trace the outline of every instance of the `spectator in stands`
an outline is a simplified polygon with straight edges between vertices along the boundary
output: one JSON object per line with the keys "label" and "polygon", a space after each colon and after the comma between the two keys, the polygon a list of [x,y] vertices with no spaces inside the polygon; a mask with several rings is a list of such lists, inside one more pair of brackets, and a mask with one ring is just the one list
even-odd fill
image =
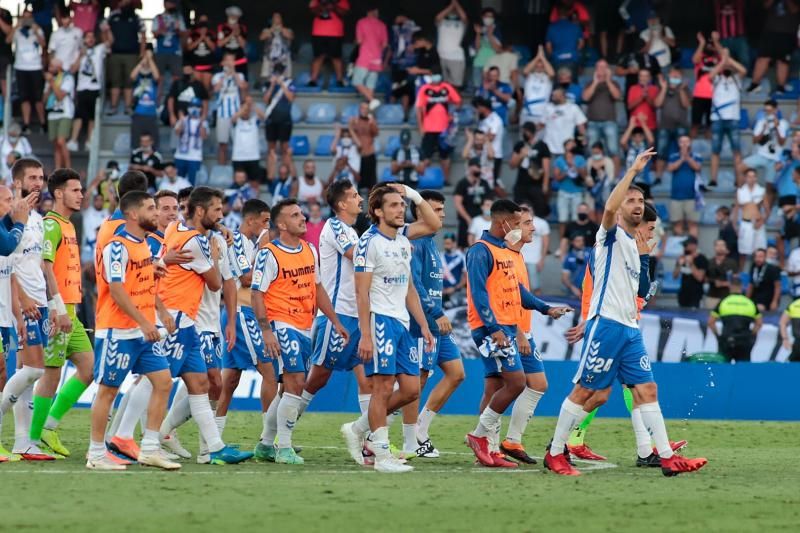
{"label": "spectator in stands", "polygon": [[512,101],[513,89],[509,84],[499,81],[499,68],[495,66],[485,68],[482,85],[475,92],[475,96],[488,100],[491,105],[491,110],[495,112],[500,118],[505,126],[509,124],[509,105]]}
{"label": "spectator in stands", "polygon": [[793,299],[800,297],[800,247],[793,249],[792,250],[787,259],[785,265],[785,270],[790,282],[790,293]]}
{"label": "spectator in stands", "polygon": [[73,25],[72,17],[70,11],[66,9],[60,8],[58,14],[58,29],[49,37],[48,50],[49,57],[59,59],[63,66],[64,70],[72,72],[76,71],[82,44],[83,34],[82,30]]}
{"label": "spectator in stands", "polygon": [[173,82],[178,79],[181,74],[183,61],[183,54],[182,45],[187,33],[187,28],[182,14],[178,8],[178,0],[164,0],[164,11],[154,17],[152,25],[152,32],[156,39],[155,60],[159,70],[164,76],[168,71]]}
{"label": "spectator in stands", "polygon": [[745,259],[750,256],[758,249],[765,249],[767,245],[766,222],[769,211],[766,201],[766,191],[764,187],[758,184],[758,177],[756,171],[748,168],[744,173],[744,183],[737,189],[735,206],[732,219],[737,221],[741,215],[738,231],[738,251],[740,255],[740,267],[744,266]]}
{"label": "spectator in stands", "polygon": [[551,231],[548,222],[544,219],[539,217],[535,211],[527,204],[520,205],[524,211],[528,210],[533,216],[534,234],[531,242],[523,245],[521,251],[528,273],[531,291],[538,296],[542,294],[541,285],[541,273],[544,267],[544,263],[549,250],[550,235]]}
{"label": "spectator in stands", "polygon": [[753,131],[753,153],[742,161],[743,168],[752,168],[763,171],[764,181],[767,185],[775,183],[776,167],[781,158],[783,146],[790,130],[790,126],[788,121],[780,117],[776,100],[770,99],[765,102],[762,116],[756,121]]}
{"label": "spectator in stands", "polygon": [[494,165],[492,174],[493,180],[491,183],[497,193],[504,196],[505,192],[498,192],[504,188],[500,180],[503,157],[503,140],[505,133],[505,127],[502,119],[492,108],[491,103],[488,99],[477,97],[474,102],[479,120],[479,128],[486,133],[487,140],[492,146],[492,152],[494,157],[493,164]]}
{"label": "spectator in stands", "polygon": [[205,120],[208,115],[208,106],[209,94],[204,84],[199,80],[195,69],[188,65],[184,65],[182,78],[172,84],[167,100],[167,108],[169,116],[170,125],[174,127],[178,120],[187,114],[189,108],[196,99],[200,102],[201,112],[201,117]]}
{"label": "spectator in stands", "polygon": [[254,105],[251,95],[246,95],[241,107],[232,118],[232,161],[234,170],[244,170],[249,178],[262,181],[263,173],[260,166],[261,156],[259,137],[260,124],[265,120],[264,111],[258,106]]}
{"label": "spectator in stands", "polygon": [[655,100],[655,106],[661,110],[660,122],[657,137],[656,183],[660,182],[666,165],[667,159],[672,149],[672,145],[678,143],[679,138],[689,134],[688,112],[690,101],[689,91],[683,79],[681,69],[674,66],[669,69],[668,77],[660,79],[660,90]]}
{"label": "spectator in stands", "polygon": [[273,176],[278,158],[277,154],[279,149],[281,155],[281,159],[284,164],[291,166],[291,150],[289,146],[293,125],[291,113],[292,102],[294,101],[296,89],[292,79],[284,74],[285,68],[277,65],[273,69],[273,73],[270,79],[269,86],[265,89],[263,100],[267,106],[265,111],[266,123],[265,128],[268,147],[267,162],[267,172],[269,176]]}
{"label": "spectator in stands", "polygon": [[158,191],[168,190],[177,194],[181,190],[192,186],[192,183],[185,178],[178,175],[177,166],[172,162],[166,162],[163,166],[163,178],[159,179],[158,187]]}
{"label": "spectator in stands", "polygon": [[[515,51],[511,42],[506,42],[502,44],[501,51],[490,57],[483,69],[487,70],[495,66],[498,70],[498,81],[509,85],[515,91],[519,86],[519,71],[518,67],[520,60],[520,55]],[[515,103],[511,101],[511,106]]]}
{"label": "spectator in stands", "polygon": [[[215,64],[214,54],[216,47],[216,43],[211,32],[207,15],[201,14],[197,18],[195,23],[189,35],[186,48],[188,56],[188,64],[193,67],[194,77],[199,80],[206,90],[210,90],[212,71]],[[186,73],[185,65],[182,73]]]}
{"label": "spectator in stands", "polygon": [[[278,165],[277,175],[268,178],[270,185],[270,192],[272,197],[273,205],[283,199],[292,197],[290,193],[293,185],[297,180],[295,167],[291,167],[282,163]],[[244,171],[234,172],[234,180],[241,190],[250,190],[247,185],[248,177]],[[313,161],[309,161],[304,164],[304,171],[309,162],[312,169],[312,174],[315,174],[315,167]],[[257,197],[257,195],[248,194],[248,199],[251,197]]]}
{"label": "spectator in stands", "polygon": [[0,91],[4,99],[7,88],[6,71],[8,67],[13,62],[14,56],[11,44],[8,38],[13,36],[14,28],[13,18],[10,12],[6,9],[0,7]]}
{"label": "spectator in stands", "polygon": [[659,89],[652,82],[653,79],[649,70],[640,70],[638,76],[638,83],[630,88],[626,100],[628,112],[630,117],[638,117],[643,114],[646,122],[646,126],[651,132],[656,130],[656,98],[659,93]]}
{"label": "spectator in stands", "polygon": [[322,182],[316,175],[316,170],[314,162],[310,160],[306,160],[303,165],[303,175],[294,180],[290,189],[290,197],[296,198],[308,210],[312,204],[321,205],[324,198],[324,190]]}
{"label": "spectator in stands", "polygon": [[421,146],[421,155],[427,166],[435,152],[439,153],[445,181],[449,181],[450,159],[452,148],[443,145],[440,138],[449,128],[452,119],[449,109],[450,104],[460,107],[462,102],[461,97],[457,90],[450,84],[442,81],[441,73],[437,71],[431,75],[430,83],[425,83],[419,90],[416,102],[416,118],[419,132],[422,137]]}
{"label": "spectator in stands", "polygon": [[312,43],[314,58],[311,66],[309,86],[316,86],[321,68],[325,60],[329,59],[333,66],[337,85],[342,88],[344,80],[342,57],[342,45],[344,38],[344,26],[343,17],[350,9],[349,0],[311,0],[309,8],[314,16],[312,24]]}
{"label": "spectator in stands", "polygon": [[567,101],[571,103],[581,104],[582,89],[580,85],[574,82],[572,72],[569,68],[563,67],[559,67],[556,72],[556,76],[555,85],[561,87],[565,90]]}
{"label": "spectator in stands", "polygon": [[375,96],[375,89],[379,75],[383,68],[383,60],[388,43],[388,33],[386,25],[379,19],[378,8],[372,5],[367,11],[366,16],[359,20],[356,25],[356,37],[355,41],[358,46],[358,55],[356,59],[352,77],[352,83],[356,90],[368,101],[370,110],[376,109],[381,103]]}
{"label": "spectator in stands", "polygon": [[553,177],[558,184],[557,208],[558,220],[562,227],[562,238],[565,234],[564,229],[565,225],[577,217],[578,207],[583,202],[586,191],[586,180],[587,174],[586,161],[574,139],[567,139],[564,144],[563,153],[557,156],[553,164]]}
{"label": "spectator in stands", "polygon": [[392,102],[400,101],[406,115],[411,105],[414,95],[413,81],[409,77],[408,68],[414,66],[416,59],[413,43],[413,37],[420,27],[402,11],[395,16],[396,17],[391,29],[391,77],[392,87],[391,98]]}
{"label": "spectator in stands", "polygon": [[453,201],[458,217],[458,246],[464,248],[468,246],[468,230],[473,218],[479,216],[482,211],[483,200],[487,198],[493,198],[493,189],[490,184],[481,178],[480,160],[474,159],[467,162],[467,174],[455,185]]}
{"label": "spectator in stands", "polygon": [[348,179],[358,188],[361,179],[360,174],[361,159],[358,148],[355,143],[349,129],[343,128],[337,124],[334,137],[332,141],[331,150],[333,154],[334,167],[328,179],[328,185],[338,179]]}
{"label": "spectator in stands", "polygon": [[558,0],[553,3],[550,13],[549,19],[551,23],[555,23],[562,18],[566,18],[571,21],[580,25],[585,37],[589,37],[589,32],[590,14],[584,3],[577,0]]}
{"label": "spectator in stands", "polygon": [[68,5],[68,9],[72,12],[75,26],[79,28],[84,34],[94,32],[96,29],[101,10],[100,4],[99,0],[71,0]]}
{"label": "spectator in stands", "polygon": [[130,159],[129,170],[137,170],[143,172],[148,179],[149,186],[155,190],[157,179],[162,175],[164,168],[162,155],[155,149],[153,137],[148,133],[142,133],[139,138],[139,145],[132,153]]}
{"label": "spectator in stands", "polygon": [[567,140],[574,139],[577,131],[580,136],[585,136],[587,119],[579,106],[566,100],[565,90],[559,86],[552,90],[552,102],[545,107],[542,119],[544,126],[544,134],[543,138],[552,156],[562,155],[564,151],[564,145]]}
{"label": "spectator in stands", "polygon": [[488,141],[486,132],[479,128],[474,130],[467,128],[465,130],[466,142],[461,155],[465,162],[476,158],[480,160],[481,166],[481,177],[489,183],[495,185],[495,155],[493,147],[493,143]]}
{"label": "spectator in stands", "polygon": [[738,262],[731,257],[725,240],[717,239],[714,244],[714,255],[709,263],[706,276],[706,280],[708,287],[705,303],[706,308],[712,310],[718,306],[719,302],[730,294],[731,286],[731,282],[738,273]]}
{"label": "spectator in stands", "polygon": [[680,307],[696,309],[700,307],[703,298],[706,273],[709,267],[708,259],[698,251],[698,242],[695,237],[689,236],[683,242],[684,254],[676,260],[673,277],[677,278],[680,274],[680,288],[678,294],[678,303]]}
{"label": "spectator in stands", "polygon": [[190,103],[186,114],[181,116],[176,123],[174,129],[178,137],[178,141],[174,156],[174,161],[179,175],[186,178],[194,185],[197,173],[202,165],[203,157],[203,143],[208,135],[208,125],[202,114],[202,102],[196,98]]}
{"label": "spectator in stands", "polygon": [[639,83],[639,71],[646,70],[651,73],[651,78],[657,78],[660,72],[660,67],[656,58],[646,53],[640,52],[640,46],[641,42],[637,35],[629,33],[626,38],[625,52],[619,58],[615,71],[616,75],[625,76],[625,96],[626,102],[630,90]]}
{"label": "spectator in stands", "polygon": [[544,48],[540,44],[536,56],[523,68],[524,81],[519,123],[523,125],[528,122],[544,126],[544,115],[547,105],[550,100],[553,87],[553,80],[555,72],[552,66],[548,61],[544,52]]}
{"label": "spectator in stands", "polygon": [[731,209],[727,206],[720,206],[715,213],[715,220],[719,229],[717,240],[724,240],[730,253],[731,258],[737,261],[739,260],[738,239],[737,233],[734,225],[731,219]]}
{"label": "spectator in stands", "polygon": [[22,135],[30,135],[31,106],[35,107],[40,126],[45,127],[45,119],[44,106],[41,97],[44,85],[42,52],[46,44],[44,31],[34,21],[32,11],[26,7],[13,30],[6,37],[6,43],[13,43],[15,52],[14,67],[18,93],[21,97]]}
{"label": "spectator in stands", "polygon": [[522,125],[522,139],[515,144],[509,163],[510,168],[518,170],[513,192],[514,200],[518,203],[525,203],[531,206],[535,213],[546,218],[550,212],[548,197],[550,190],[550,179],[551,155],[546,143],[536,137],[536,128],[531,122],[527,122]]}
{"label": "spectator in stands", "polygon": [[692,57],[694,67],[695,81],[691,105],[691,137],[696,138],[700,127],[711,129],[711,102],[714,89],[710,74],[714,67],[719,62],[722,48],[718,40],[718,33],[713,31],[710,43],[701,32],[697,32],[698,45]]}
{"label": "spectator in stands", "polygon": [[800,221],[798,221],[797,199],[800,194],[800,188],[798,184],[800,180],[800,145],[800,131],[795,131],[792,136],[791,147],[783,152],[781,159],[775,166],[777,174],[775,185],[778,206],[782,212],[784,221],[781,236],[777,241],[780,257],[786,257],[786,250],[793,248],[793,241],[800,237]]}
{"label": "spectator in stands", "polygon": [[577,211],[576,216],[569,220],[562,229],[562,233],[557,254],[558,257],[565,257],[569,249],[572,239],[577,235],[582,236],[584,245],[589,249],[593,248],[596,240],[596,234],[600,226],[591,219],[591,210],[589,204],[585,202],[581,202],[577,207]]}
{"label": "spectator in stands", "polygon": [[747,42],[745,0],[716,0],[714,4],[715,30],[719,35],[721,45],[730,50],[732,57],[745,66],[750,64],[750,50]]}
{"label": "spectator in stands", "polygon": [[[633,163],[638,155],[654,145],[655,138],[652,131],[648,126],[648,122],[644,114],[640,114],[631,116],[628,126],[620,139],[620,143],[622,150],[625,155],[625,168],[629,168]],[[644,170],[635,178],[635,182],[651,185],[651,178],[650,174],[652,167],[652,159],[646,166]]]}
{"label": "spectator in stands", "polygon": [[113,37],[111,53],[107,62],[108,81],[110,85],[110,105],[107,111],[107,115],[113,115],[117,113],[121,91],[124,97],[125,113],[130,114],[132,109],[133,99],[130,75],[139,60],[145,53],[146,38],[144,24],[135,12],[132,0],[120,0],[117,5],[117,9],[112,11],[108,19],[108,24]]}
{"label": "spectator in stands", "polygon": [[466,287],[466,265],[464,253],[458,248],[455,234],[451,232],[443,234],[443,250],[441,254],[443,269],[443,301],[446,305],[455,294]]}
{"label": "spectator in stands", "polygon": [[580,25],[572,20],[567,9],[560,7],[558,11],[558,20],[552,21],[547,30],[546,39],[546,51],[552,63],[557,67],[567,67],[575,74],[579,63],[579,54],[584,45],[583,31]]}
{"label": "spectator in stands", "polygon": [[11,155],[16,154],[14,160],[33,155],[32,148],[28,139],[22,133],[22,129],[17,122],[12,122],[8,127],[6,131],[6,135],[0,142],[0,176],[5,184],[11,181],[11,165],[9,161]]}
{"label": "spectator in stands", "polygon": [[772,91],[779,94],[784,93],[789,71],[789,66],[793,52],[797,47],[797,35],[800,22],[800,3],[796,0],[764,0],[763,7],[767,11],[757,49],[759,54],[754,65],[751,84],[747,89],[748,94],[759,90],[761,81],[766,74],[771,62],[775,60],[776,68],[776,85]]}
{"label": "spectator in stands", "polygon": [[411,142],[411,131],[405,128],[400,131],[400,147],[392,153],[391,172],[393,176],[397,177],[400,182],[415,188],[419,180],[419,176],[424,173],[426,165],[421,155],[419,148]]}
{"label": "spectator in stands", "polygon": [[480,86],[483,76],[483,68],[490,57],[499,52],[502,48],[502,35],[496,23],[497,19],[497,13],[495,9],[491,7],[486,7],[481,10],[481,21],[473,26],[475,36],[473,46],[474,54],[472,68],[472,86],[476,88]]}
{"label": "spectator in stands", "polygon": [[481,213],[477,216],[473,217],[468,230],[468,243],[470,246],[476,242],[480,238],[484,231],[488,230],[491,225],[491,206],[494,201],[493,197],[485,197],[481,206]]}
{"label": "spectator in stands", "polygon": [[351,136],[359,152],[360,158],[360,169],[361,181],[359,185],[362,188],[371,189],[377,182],[377,156],[375,150],[375,142],[379,135],[379,127],[374,117],[370,112],[369,103],[363,100],[359,105],[358,114],[348,120],[348,127]]}
{"label": "spectator in stands", "polygon": [[581,98],[587,105],[586,117],[588,121],[587,134],[587,141],[589,145],[594,145],[601,141],[609,156],[615,158],[618,167],[619,139],[619,130],[616,119],[615,103],[623,98],[620,87],[614,81],[607,61],[601,58],[595,64],[592,82],[586,85],[582,92]]}
{"label": "spectator in stands", "polygon": [[156,148],[160,146],[159,133],[159,124],[157,106],[157,100],[158,82],[160,78],[160,74],[152,53],[149,49],[130,73],[132,79],[134,104],[130,131],[131,145],[132,149],[143,134],[148,134],[152,139]]}
{"label": "spectator in stands", "polygon": [[83,35],[83,44],[78,61],[77,75],[76,106],[75,115],[70,139],[67,145],[68,151],[79,151],[78,141],[84,122],[86,126],[86,136],[87,144],[91,141],[94,125],[95,109],[96,103],[103,85],[103,66],[111,45],[111,35],[107,28],[102,34],[102,40],[98,45],[95,33],[91,31]]}
{"label": "spectator in stands", "polygon": [[598,142],[591,145],[591,150],[590,157],[587,164],[587,182],[592,183],[589,187],[589,192],[594,204],[594,218],[599,220],[605,208],[606,195],[616,175],[616,166],[614,160],[606,154],[603,143]]}
{"label": "spectator in stands", "polygon": [[417,91],[436,73],[440,73],[441,69],[440,60],[437,52],[432,42],[427,35],[420,31],[413,34],[414,64],[406,69],[412,85]]}
{"label": "spectator in stands", "polygon": [[233,53],[235,57],[234,64],[236,72],[241,73],[246,79],[248,76],[248,62],[246,50],[247,44],[247,26],[241,23],[242,11],[238,6],[233,5],[225,9],[226,20],[218,25],[217,30],[217,46],[224,54],[229,52]]}
{"label": "spectator in stands", "polygon": [[[752,349],[763,322],[762,316],[752,299],[742,294],[742,282],[735,277],[731,285],[731,294],[724,298],[709,316],[708,323],[708,329],[718,336],[719,351],[731,362],[750,362]],[[717,329],[717,319],[722,322],[721,334]]]}
{"label": "spectator in stands", "polygon": [[647,28],[640,33],[640,39],[645,43],[642,52],[648,54],[656,59],[661,69],[664,69],[673,63],[671,49],[675,47],[676,43],[675,37],[670,27],[663,25],[659,16],[655,11],[648,15],[647,24]]}
{"label": "spectator in stands", "polygon": [[74,76],[62,63],[58,58],[51,58],[48,70],[45,74],[45,82],[44,96],[45,104],[48,114],[48,137],[53,144],[55,168],[71,168],[71,157],[66,145],[71,132],[75,108],[74,100],[75,82]]}
{"label": "spectator in stands", "polygon": [[747,288],[747,296],[755,302],[760,312],[771,311],[777,310],[780,301],[781,291],[781,271],[778,266],[767,261],[767,250],[763,248],[757,248],[753,255],[753,261],[750,271],[750,283]]}
{"label": "spectator in stands", "polygon": [[455,87],[459,88],[463,86],[466,67],[465,53],[462,44],[468,21],[467,15],[458,0],[451,0],[446,7],[437,14],[435,20],[437,31],[437,50],[441,63],[443,79]]}
{"label": "spectator in stands", "polygon": [[109,211],[104,206],[104,197],[100,194],[91,194],[87,191],[84,195],[81,212],[82,218],[81,247],[81,261],[85,264],[93,265],[97,231],[99,227],[110,215]]}
{"label": "spectator in stands", "polygon": [[277,65],[283,65],[283,74],[291,78],[293,73],[292,69],[291,46],[294,39],[294,31],[284,26],[281,12],[276,11],[272,15],[269,26],[263,29],[258,39],[264,43],[260,78],[264,84],[268,83],[274,73],[274,67]]}
{"label": "spectator in stands", "polygon": [[212,86],[216,99],[216,139],[218,144],[217,157],[219,165],[225,165],[227,160],[227,150],[232,132],[232,118],[239,110],[243,95],[247,92],[248,85],[244,75],[236,70],[236,54],[232,51],[225,49],[222,61],[222,71],[215,74],[212,78]]}
{"label": "spectator in stands", "polygon": [[691,139],[685,134],[678,138],[678,151],[669,154],[667,169],[672,174],[669,213],[669,217],[672,222],[675,235],[684,235],[684,222],[686,223],[688,234],[698,238],[698,225],[700,214],[696,204],[696,187],[697,177],[702,167],[702,158],[696,153],[692,151]]}
{"label": "spectator in stands", "polygon": [[708,75],[713,83],[711,122],[712,138],[711,173],[708,186],[713,187],[717,185],[720,155],[724,139],[727,135],[734,157],[734,168],[740,168],[741,164],[740,135],[739,130],[741,91],[741,79],[746,73],[746,68],[731,58],[727,49],[722,49],[721,58]]}
{"label": "spectator in stands", "polygon": [[306,232],[303,236],[303,239],[313,245],[318,251],[320,236],[325,223],[325,219],[323,219],[320,204],[319,202],[311,202],[307,208],[308,212],[306,224]]}
{"label": "spectator in stands", "polygon": [[[598,41],[600,57],[607,59],[617,57],[621,54],[624,41],[623,22],[619,12],[620,4],[620,0],[600,0],[595,3],[594,23]],[[613,46],[613,53],[611,49]]]}
{"label": "spectator in stands", "polygon": [[561,280],[566,290],[567,295],[580,299],[582,294],[582,283],[585,275],[588,256],[585,247],[584,238],[582,234],[577,234],[571,237],[571,245],[570,250],[564,258],[562,266],[562,273]]}

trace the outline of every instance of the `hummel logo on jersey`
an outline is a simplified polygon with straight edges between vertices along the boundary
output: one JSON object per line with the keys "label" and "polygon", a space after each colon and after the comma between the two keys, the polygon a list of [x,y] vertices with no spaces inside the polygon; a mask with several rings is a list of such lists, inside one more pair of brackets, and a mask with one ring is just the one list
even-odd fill
{"label": "hummel logo on jersey", "polygon": [[640,276],[640,272],[635,270],[630,267],[627,261],[625,261],[625,269],[629,276],[638,281]]}

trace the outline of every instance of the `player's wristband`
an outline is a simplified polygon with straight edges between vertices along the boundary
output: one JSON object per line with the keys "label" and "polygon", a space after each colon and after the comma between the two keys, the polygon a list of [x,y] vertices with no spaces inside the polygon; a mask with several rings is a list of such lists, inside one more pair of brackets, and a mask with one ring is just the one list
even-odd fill
{"label": "player's wristband", "polygon": [[415,205],[419,205],[423,200],[421,196],[417,191],[410,187],[404,184],[406,198],[412,201]]}
{"label": "player's wristband", "polygon": [[48,311],[54,311],[56,315],[62,315],[67,314],[67,312],[63,299],[60,294],[56,294],[48,303]]}

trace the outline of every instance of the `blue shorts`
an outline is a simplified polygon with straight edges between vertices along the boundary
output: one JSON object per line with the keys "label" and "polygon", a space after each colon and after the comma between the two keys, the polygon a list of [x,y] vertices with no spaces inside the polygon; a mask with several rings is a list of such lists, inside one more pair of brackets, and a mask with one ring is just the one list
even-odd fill
{"label": "blue shorts", "polygon": [[15,343],[16,337],[15,332],[15,328],[11,327],[0,327],[0,338],[2,341],[2,346],[0,346],[0,354],[4,354],[6,355],[12,350],[16,349]]}
{"label": "blue shorts", "polygon": [[217,334],[210,332],[200,332],[200,351],[204,361],[208,370],[221,368],[221,339]]}
{"label": "blue shorts", "polygon": [[639,329],[627,326],[603,317],[595,317],[586,323],[586,334],[582,348],[580,364],[573,382],[591,390],[602,390],[611,386],[615,378],[627,385],[637,385],[654,381],[649,358]]}
{"label": "blue shorts", "polygon": [[119,387],[130,372],[141,375],[169,369],[167,358],[156,353],[153,343],[145,341],[143,337],[132,339],[113,339],[113,331],[109,330],[108,335],[104,338],[96,338],[95,343],[94,382],[111,387]]}
{"label": "blue shorts", "polygon": [[436,342],[433,351],[430,352],[424,351],[424,340],[421,338],[414,339],[416,344],[418,353],[422,354],[420,362],[420,369],[426,372],[432,370],[435,366],[440,365],[449,361],[458,360],[461,358],[461,353],[452,336],[452,335],[441,336],[435,337]]}
{"label": "blue shorts", "polygon": [[361,337],[357,318],[338,314],[336,315],[351,337],[346,345],[343,338],[337,334],[328,318],[324,315],[316,318],[312,335],[314,339],[313,364],[331,370],[350,371],[361,363],[357,348]]}
{"label": "blue shorts", "polygon": [[274,333],[280,346],[281,355],[278,364],[278,376],[284,373],[305,373],[310,367],[310,359],[312,351],[311,343],[311,339],[296,329],[290,328],[273,328]]}
{"label": "blue shorts", "polygon": [[[207,373],[207,368],[202,354],[200,337],[194,325],[189,327],[179,328],[160,342],[156,351],[160,350],[161,354],[167,358],[172,377],[176,378],[186,373]],[[176,323],[180,323],[180,312],[176,318]]]}
{"label": "blue shorts", "polygon": [[25,344],[29,346],[39,346],[46,347],[49,336],[49,332],[48,307],[38,307],[41,317],[37,320],[24,317],[27,338]]}
{"label": "blue shorts", "polygon": [[739,120],[717,120],[711,122],[712,142],[712,154],[720,154],[722,150],[724,138],[728,137],[731,147],[731,152],[738,153],[741,151],[741,146],[739,124]]}
{"label": "blue shorts", "polygon": [[[252,308],[248,307],[241,307],[236,313],[236,341],[232,351],[227,351],[227,345],[223,346],[222,368],[243,370],[248,369],[254,369],[258,363],[275,363],[271,359],[265,356],[263,337]],[[225,330],[228,320],[227,312],[223,308],[221,318],[223,331]]]}
{"label": "blue shorts", "polygon": [[531,347],[531,355],[520,355],[520,358],[523,370],[527,374],[545,373],[544,364],[541,355],[536,346],[535,342],[531,336],[528,340]]}
{"label": "blue shorts", "polygon": [[[522,371],[522,366],[516,342],[516,326],[499,325],[511,342],[511,352],[508,356],[500,357],[481,357],[483,361],[485,370],[485,377],[494,377],[499,376],[501,372],[511,372]],[[477,347],[480,349],[485,340],[490,338],[491,336],[487,328],[480,327],[472,331],[473,340]]]}
{"label": "blue shorts", "polygon": [[396,318],[378,314],[372,314],[372,336],[374,351],[373,364],[364,364],[367,377],[375,374],[386,375],[392,375],[405,374],[419,377],[420,369],[420,356],[407,328],[401,321]]}

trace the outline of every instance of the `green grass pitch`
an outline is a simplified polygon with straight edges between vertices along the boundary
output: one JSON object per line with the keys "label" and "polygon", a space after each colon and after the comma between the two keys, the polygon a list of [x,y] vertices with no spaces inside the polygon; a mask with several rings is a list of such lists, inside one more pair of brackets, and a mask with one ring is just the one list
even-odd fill
{"label": "green grass pitch", "polygon": [[[89,429],[88,410],[76,410],[66,416],[61,438],[73,452],[72,458],[51,463],[0,463],[3,503],[0,531],[164,531],[265,531],[454,531],[796,531],[800,522],[800,470],[797,458],[800,429],[799,423],[668,421],[671,438],[689,440],[687,455],[708,457],[709,463],[701,472],[665,479],[658,469],[638,469],[633,466],[634,442],[629,420],[597,418],[586,441],[610,461],[578,478],[563,478],[543,471],[541,464],[503,472],[474,465],[471,453],[463,444],[463,435],[475,425],[474,417],[440,416],[434,421],[432,436],[443,457],[437,460],[414,459],[415,472],[399,475],[382,475],[353,464],[343,447],[338,427],[353,415],[307,413],[298,424],[294,442],[304,447],[305,466],[291,466],[249,462],[234,466],[200,466],[188,460],[180,472],[172,473],[132,466],[124,473],[89,472],[83,467]],[[231,413],[225,435],[227,441],[251,448],[261,431],[258,413]],[[553,418],[533,418],[525,439],[529,452],[539,457],[553,430]],[[184,445],[195,453],[197,438],[191,421],[179,432]],[[393,442],[400,443],[399,422],[392,431]],[[9,427],[3,442],[12,442]]]}

